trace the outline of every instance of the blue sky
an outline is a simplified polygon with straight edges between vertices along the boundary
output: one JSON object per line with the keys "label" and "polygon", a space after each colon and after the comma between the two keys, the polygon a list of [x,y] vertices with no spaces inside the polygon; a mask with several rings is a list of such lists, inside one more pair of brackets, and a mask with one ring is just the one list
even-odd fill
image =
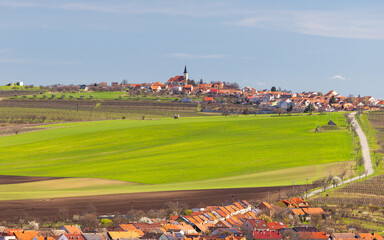
{"label": "blue sky", "polygon": [[384,1],[314,1],[310,0],[294,1],[281,0],[251,1],[191,1],[169,0],[156,1],[142,0],[137,1],[117,0],[102,1],[92,0],[57,1],[53,0],[0,0],[0,85],[21,80],[27,84],[44,85],[57,83],[70,84],[119,81],[126,79],[129,83],[166,81],[172,76],[182,74],[183,68],[187,65],[190,78],[197,80],[238,82],[242,86],[250,86],[260,89],[275,86],[296,91],[325,91],[333,89],[345,95],[351,94],[371,95],[377,98],[384,98]]}

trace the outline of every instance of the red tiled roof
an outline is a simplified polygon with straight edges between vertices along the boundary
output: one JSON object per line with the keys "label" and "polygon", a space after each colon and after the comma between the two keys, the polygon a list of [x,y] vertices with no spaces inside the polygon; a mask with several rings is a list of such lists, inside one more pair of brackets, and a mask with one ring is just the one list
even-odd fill
{"label": "red tiled roof", "polygon": [[361,237],[360,238],[367,240],[374,240],[372,239],[382,240],[383,238],[383,237],[376,233],[359,233],[357,234]]}
{"label": "red tiled roof", "polygon": [[176,76],[174,77],[169,79],[168,82],[184,82],[185,80],[184,76]]}
{"label": "red tiled roof", "polygon": [[267,223],[268,228],[271,230],[276,230],[284,228],[287,228],[286,224],[282,222],[273,222],[271,223]]}
{"label": "red tiled roof", "polygon": [[82,233],[81,229],[74,225],[64,225],[64,227],[63,227],[66,232],[71,234],[80,233],[78,234]]}
{"label": "red tiled roof", "polygon": [[268,227],[265,221],[261,219],[248,219],[248,221],[254,229],[260,229],[260,230],[264,229],[268,229]]}
{"label": "red tiled roof", "polygon": [[278,231],[273,230],[271,231],[254,231],[253,233],[254,239],[282,239],[282,237]]}
{"label": "red tiled roof", "polygon": [[85,240],[82,235],[82,234],[77,233],[75,234],[71,234],[67,233],[69,234],[64,234],[67,239],[70,240]]}
{"label": "red tiled roof", "polygon": [[312,239],[310,240],[317,239],[329,239],[329,237],[323,232],[299,232],[298,234],[300,235],[301,239]]}

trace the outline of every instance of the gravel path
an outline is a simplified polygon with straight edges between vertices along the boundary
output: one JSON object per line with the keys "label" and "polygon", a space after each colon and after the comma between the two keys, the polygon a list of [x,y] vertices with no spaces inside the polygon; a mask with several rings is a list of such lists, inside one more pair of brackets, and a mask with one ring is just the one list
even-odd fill
{"label": "gravel path", "polygon": [[[361,149],[362,151],[362,155],[364,162],[365,169],[365,173],[361,175],[341,182],[338,186],[352,182],[367,176],[373,174],[373,170],[368,143],[367,139],[365,135],[357,121],[355,117],[356,113],[357,112],[352,112],[354,113],[349,114],[349,117],[352,121],[352,125],[355,130],[357,133],[360,140]],[[332,185],[330,185],[325,188],[326,189],[323,188],[315,190],[308,194],[307,197],[311,197],[324,191],[335,187]]]}

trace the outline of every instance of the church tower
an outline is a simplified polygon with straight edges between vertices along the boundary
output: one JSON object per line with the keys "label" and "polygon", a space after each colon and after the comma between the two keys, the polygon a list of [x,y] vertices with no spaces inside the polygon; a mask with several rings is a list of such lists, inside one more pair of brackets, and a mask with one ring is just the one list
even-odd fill
{"label": "church tower", "polygon": [[188,74],[186,66],[185,65],[184,73],[185,85],[188,85]]}

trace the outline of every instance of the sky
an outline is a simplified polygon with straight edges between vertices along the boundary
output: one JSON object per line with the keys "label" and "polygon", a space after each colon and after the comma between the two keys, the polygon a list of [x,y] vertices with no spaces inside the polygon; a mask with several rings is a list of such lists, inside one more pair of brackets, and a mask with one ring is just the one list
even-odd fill
{"label": "sky", "polygon": [[165,82],[171,77],[182,74],[186,64],[190,80],[238,82],[242,87],[249,86],[258,89],[269,89],[273,86],[297,92],[334,90],[346,96],[350,94],[384,98],[384,1],[361,0],[303,0],[299,1],[275,0],[192,1],[170,0],[153,1],[103,0],[0,0],[0,85],[18,81],[36,85],[65,84],[85,84],[126,80],[130,83],[155,82]]}

